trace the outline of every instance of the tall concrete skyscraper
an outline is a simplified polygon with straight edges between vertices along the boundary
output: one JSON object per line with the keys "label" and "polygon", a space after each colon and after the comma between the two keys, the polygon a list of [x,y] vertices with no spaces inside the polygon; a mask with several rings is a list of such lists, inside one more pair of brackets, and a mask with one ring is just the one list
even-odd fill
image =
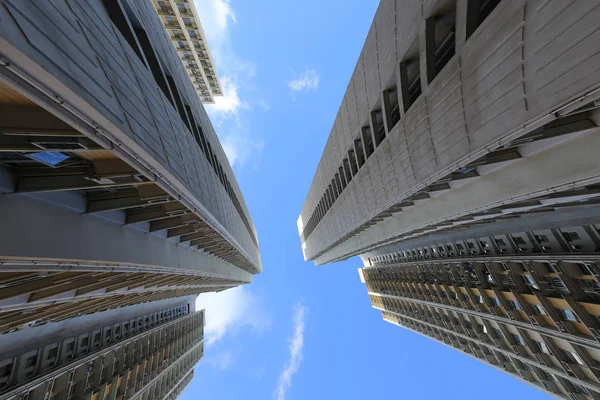
{"label": "tall concrete skyscraper", "polygon": [[[0,333],[120,307],[207,292],[220,291],[250,282],[261,269],[257,236],[246,205],[231,168],[183,62],[151,1],[117,0],[47,1],[0,0],[0,203]],[[190,1],[176,1],[186,9]]]}
{"label": "tall concrete skyscraper", "polygon": [[3,335],[0,350],[0,399],[28,400],[113,399],[175,399],[193,377],[193,366],[203,357],[204,331],[204,311],[194,311],[195,296],[185,298],[167,299],[87,315]]}
{"label": "tall concrete skyscraper", "polygon": [[359,255],[364,263],[359,275],[366,284],[373,307],[382,311],[385,320],[432,338],[479,359],[559,398],[600,399],[600,167],[600,144],[600,1],[552,2],[537,0],[469,0],[405,1],[382,0],[341,105],[297,224],[305,258],[321,265]]}
{"label": "tall concrete skyscraper", "polygon": [[216,69],[199,16],[193,1],[163,0],[151,0],[177,51],[182,62],[203,103],[214,103],[214,96],[222,96],[223,92],[217,74]]}

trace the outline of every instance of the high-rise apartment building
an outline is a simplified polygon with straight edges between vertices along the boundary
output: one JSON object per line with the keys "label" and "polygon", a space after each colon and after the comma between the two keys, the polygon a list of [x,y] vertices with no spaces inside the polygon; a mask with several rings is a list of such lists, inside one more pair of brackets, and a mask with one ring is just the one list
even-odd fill
{"label": "high-rise apartment building", "polygon": [[126,307],[118,310],[110,310],[3,335],[0,350],[0,400],[59,400],[82,399],[92,400],[113,399],[174,399],[192,379],[194,365],[203,357],[204,321],[204,311],[194,311],[194,297],[169,299]]}
{"label": "high-rise apartment building", "polygon": [[0,334],[114,308],[213,291],[220,291],[253,281],[251,275],[262,272],[257,236],[241,192],[225,154],[194,87],[151,1],[118,0],[40,1],[0,0],[0,243]]}
{"label": "high-rise apartment building", "polygon": [[359,271],[375,308],[381,310],[385,320],[433,338],[509,373],[559,398],[600,399],[600,185],[600,166],[596,155],[600,149],[600,5],[598,1],[566,3],[531,0],[474,0],[400,1],[381,1],[297,222],[305,259],[320,265],[359,255],[365,267]]}
{"label": "high-rise apartment building", "polygon": [[185,67],[187,72],[203,103],[214,103],[214,96],[222,96],[223,92],[217,74],[215,66],[201,22],[193,0],[151,0]]}

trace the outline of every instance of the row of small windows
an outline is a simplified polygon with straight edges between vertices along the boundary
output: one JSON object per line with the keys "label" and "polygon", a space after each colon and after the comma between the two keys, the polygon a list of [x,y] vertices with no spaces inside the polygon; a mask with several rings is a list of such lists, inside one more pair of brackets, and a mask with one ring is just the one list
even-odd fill
{"label": "row of small windows", "polygon": [[[370,113],[370,122],[363,126],[331,180],[306,225],[302,234],[303,240],[307,239],[369,157],[373,154],[375,150],[386,138],[386,131],[389,133],[401,119],[400,107],[402,103],[405,114],[422,94],[421,71],[419,55],[419,39],[417,36],[399,65],[398,74],[400,85],[400,94],[395,84],[382,92],[383,106],[377,105]],[[456,29],[455,25],[456,13],[452,11],[431,17],[426,20],[426,48],[431,51],[427,58],[428,62],[427,69],[428,83],[429,85],[455,54],[456,40]],[[470,0],[468,4],[467,28],[469,37],[502,0]]]}
{"label": "row of small windows", "polygon": [[551,253],[574,252],[595,252],[600,249],[595,242],[600,242],[600,230],[596,225],[575,227],[559,228],[553,230],[543,229],[527,232],[523,232],[490,236],[454,241],[400,251],[392,253],[370,257],[369,260],[372,266],[382,264],[415,260],[498,254],[525,253]]}
{"label": "row of small windows", "polygon": [[247,217],[221,165],[212,149],[211,143],[207,140],[200,125],[196,122],[190,106],[184,102],[172,77],[155,52],[148,36],[142,25],[126,2],[117,2],[110,0],[103,0],[106,9],[111,19],[142,62],[152,73],[156,82],[165,96],[179,113],[181,119],[193,136],[196,142],[210,164],[241,218],[255,245],[259,245]]}
{"label": "row of small windows", "polygon": [[[490,348],[490,344],[482,337],[471,337],[467,338],[454,332],[449,332],[446,325],[453,321],[450,326],[461,325],[457,318],[431,310],[436,319],[440,318],[446,322],[440,325],[428,323],[415,316],[405,316],[405,312],[400,312],[396,315],[388,311],[381,311],[384,319],[398,322],[401,326],[405,326],[431,337],[445,342],[453,347],[474,355],[487,362],[497,365],[502,365],[508,372],[516,375],[559,395],[563,396],[563,392],[576,395],[580,394],[597,398],[598,393],[591,391],[564,378],[560,375],[556,375],[543,369],[529,361],[520,360],[495,348]],[[508,339],[501,329],[493,327],[492,337],[502,340],[506,340],[528,348],[532,353],[548,355],[553,355],[564,362],[585,367],[587,366],[578,352],[555,347],[556,354],[552,353],[546,343],[532,338],[528,339],[533,347],[529,347],[521,335],[509,332],[512,339]],[[479,334],[490,335],[485,325],[479,324]],[[464,320],[463,324],[470,327],[474,324]],[[574,398],[585,398],[578,396],[570,396]],[[558,370],[563,373],[564,367]],[[474,341],[479,338],[480,343]],[[596,361],[590,357],[590,361]],[[555,368],[552,363],[551,368]]]}
{"label": "row of small windows", "polygon": [[0,388],[8,385],[14,372],[18,374],[13,378],[17,383],[29,379],[35,375],[40,368],[44,371],[54,368],[75,358],[120,340],[163,324],[190,313],[189,305],[182,305],[168,309],[148,314],[137,318],[122,322],[63,340],[62,347],[60,342],[47,345],[43,348],[32,350],[20,356],[21,360],[18,371],[14,371],[15,359],[11,358],[0,361]]}

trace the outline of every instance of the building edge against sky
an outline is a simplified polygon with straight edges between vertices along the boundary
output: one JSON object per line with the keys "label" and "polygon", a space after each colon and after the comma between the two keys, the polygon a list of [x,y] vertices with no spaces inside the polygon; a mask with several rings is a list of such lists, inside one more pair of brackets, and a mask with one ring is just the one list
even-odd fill
{"label": "building edge against sky", "polygon": [[193,0],[151,0],[183,63],[187,72],[203,103],[214,103],[214,96],[223,96],[223,91],[219,81],[206,36],[203,30],[199,16],[194,4]]}
{"label": "building edge against sky", "polygon": [[297,222],[305,259],[321,265],[360,255],[364,265],[360,272],[374,308],[381,310],[385,320],[422,334],[475,357],[559,398],[600,399],[600,263],[600,165],[597,161],[600,89],[600,1],[570,4],[532,0],[446,0],[405,2],[389,0],[380,3]]}
{"label": "building edge against sky", "polygon": [[[199,293],[221,291],[251,282],[253,274],[262,272],[257,235],[237,181],[197,92],[152,3],[129,0],[91,0],[84,2],[52,3],[0,0],[0,203],[0,394],[0,398],[93,398],[175,398],[192,378],[191,369],[202,355],[204,313],[194,313],[193,298]],[[84,341],[81,335],[103,327],[96,349],[91,346],[97,335]],[[147,338],[153,343],[136,355],[134,348]],[[12,354],[11,343],[18,343],[22,354]],[[172,341],[165,338],[176,328]],[[118,320],[126,314],[132,321]],[[48,337],[48,345],[37,341]]]}

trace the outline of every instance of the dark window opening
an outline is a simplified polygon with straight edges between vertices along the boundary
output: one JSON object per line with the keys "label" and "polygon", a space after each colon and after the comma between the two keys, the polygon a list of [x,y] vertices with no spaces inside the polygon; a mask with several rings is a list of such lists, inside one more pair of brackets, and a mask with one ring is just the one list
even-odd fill
{"label": "dark window opening", "polygon": [[[454,13],[449,15],[445,16],[440,19],[441,29],[444,33],[443,39],[436,48],[435,55],[436,76],[439,73],[455,54],[455,34]],[[436,20],[436,26],[438,23]]]}
{"label": "dark window opening", "polygon": [[568,242],[572,242],[580,239],[580,237],[578,233],[574,232],[563,232],[562,234],[566,241]]}
{"label": "dark window opening", "polygon": [[426,35],[428,83],[431,83],[434,79],[455,54],[455,11],[429,18],[426,25]]}
{"label": "dark window opening", "polygon": [[417,59],[406,63],[406,72],[407,78],[406,80],[408,84],[407,89],[407,100],[405,110],[408,110],[413,103],[418,99],[422,92],[421,82],[420,75],[420,63]]}
{"label": "dark window opening", "polygon": [[370,127],[366,126],[364,127],[363,127],[361,131],[362,135],[362,139],[365,146],[365,150],[366,158],[368,158],[373,154],[374,150],[374,145]]}
{"label": "dark window opening", "polygon": [[340,177],[338,173],[336,173],[334,179],[334,180],[336,183],[338,191],[338,195],[341,195],[342,192],[345,187],[342,184]]}
{"label": "dark window opening", "polygon": [[56,358],[58,354],[58,347],[57,347],[50,349],[47,354],[47,360],[50,360]]}
{"label": "dark window opening", "polygon": [[384,107],[386,111],[386,118],[388,126],[388,131],[391,131],[396,124],[400,121],[400,113],[398,93],[396,87],[389,89],[384,92]]}
{"label": "dark window opening", "polygon": [[28,357],[26,360],[25,367],[27,368],[32,367],[36,365],[38,356],[36,355],[35,355]]}
{"label": "dark window opening", "polygon": [[469,0],[467,7],[467,23],[466,38],[468,39],[499,4],[502,0]]}
{"label": "dark window opening", "polygon": [[373,127],[375,134],[375,146],[379,146],[386,136],[385,125],[383,119],[383,113],[381,109],[372,111],[371,116]]}
{"label": "dark window opening", "polygon": [[357,156],[358,168],[360,168],[364,165],[365,161],[365,154],[363,149],[363,145],[361,139],[359,138],[354,141],[356,154]]}
{"label": "dark window opening", "polygon": [[356,175],[357,171],[358,173],[358,168],[357,161],[355,155],[355,151],[352,149],[351,148],[348,152],[350,168],[351,168],[352,175]]}
{"label": "dark window opening", "polygon": [[191,125],[186,115],[183,103],[176,85],[172,76],[166,75],[167,82],[175,100],[175,105],[180,115],[180,117],[184,123],[188,128],[191,133]]}
{"label": "dark window opening", "polygon": [[346,178],[346,180],[348,184],[351,182],[352,178],[352,174],[350,168],[350,164],[348,160],[349,159],[343,159],[343,166]]}
{"label": "dark window opening", "polygon": [[144,57],[141,52],[139,44],[133,32],[133,28],[130,24],[122,8],[120,1],[110,0],[103,0],[104,6],[111,20],[134,51],[142,62],[145,63]]}
{"label": "dark window opening", "polygon": [[332,189],[333,197],[333,201],[334,203],[337,199],[339,195],[339,194],[334,177],[331,181],[330,186],[331,190]]}
{"label": "dark window opening", "polygon": [[341,182],[342,186],[342,190],[346,189],[347,183],[345,174],[344,169],[341,165],[338,169],[339,173],[339,178]]}
{"label": "dark window opening", "polygon": [[[150,70],[157,84],[167,99],[173,104],[173,101],[159,60],[153,48],[149,38],[141,23],[133,11],[126,2],[104,0],[105,6],[113,22],[125,37],[140,59]],[[131,29],[135,35],[135,39],[131,37]],[[121,7],[117,4],[121,2]]]}

